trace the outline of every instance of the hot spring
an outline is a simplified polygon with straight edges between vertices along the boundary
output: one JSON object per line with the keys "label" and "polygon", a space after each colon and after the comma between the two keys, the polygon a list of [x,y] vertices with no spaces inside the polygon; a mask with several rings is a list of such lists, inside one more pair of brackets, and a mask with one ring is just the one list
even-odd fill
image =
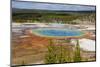
{"label": "hot spring", "polygon": [[50,37],[70,37],[79,36],[83,35],[83,32],[78,30],[67,29],[63,29],[59,28],[61,29],[57,28],[59,29],[53,28],[38,28],[36,29],[32,29],[32,33],[39,36]]}

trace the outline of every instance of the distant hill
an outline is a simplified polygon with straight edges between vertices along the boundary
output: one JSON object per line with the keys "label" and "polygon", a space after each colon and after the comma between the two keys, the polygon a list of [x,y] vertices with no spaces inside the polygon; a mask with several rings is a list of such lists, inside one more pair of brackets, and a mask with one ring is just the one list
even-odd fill
{"label": "distant hill", "polygon": [[62,11],[58,10],[60,11],[56,10],[45,10],[33,9],[22,9],[16,8],[12,8],[12,13],[59,13],[57,14],[62,13],[74,13],[72,12],[77,13],[87,13],[96,12],[94,11],[63,11],[65,10]]}
{"label": "distant hill", "polygon": [[21,23],[26,22],[30,20],[30,22],[38,21],[39,23],[41,21],[42,24],[42,21],[49,22],[47,23],[51,22],[49,23],[56,21],[56,22],[60,21],[58,22],[62,21],[62,23],[71,23],[69,24],[73,23],[71,24],[77,24],[77,22],[79,22],[78,25],[79,23],[84,24],[82,23],[87,24],[95,24],[95,22],[96,18],[95,20],[96,15],[95,11],[92,10],[92,11],[87,10],[89,11],[84,10],[86,11],[70,11],[66,10],[68,11],[60,10],[47,10],[33,9],[26,9],[12,8],[12,15],[13,17],[12,18],[14,22],[23,22]]}

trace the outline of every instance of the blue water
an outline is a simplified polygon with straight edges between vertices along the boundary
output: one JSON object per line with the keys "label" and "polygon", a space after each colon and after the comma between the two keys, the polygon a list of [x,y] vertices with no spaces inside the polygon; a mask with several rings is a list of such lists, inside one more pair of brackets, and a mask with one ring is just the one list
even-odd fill
{"label": "blue water", "polygon": [[62,29],[47,29],[43,28],[45,29],[39,29],[33,30],[33,34],[35,31],[35,33],[45,36],[61,36],[59,37],[64,36],[79,36],[83,34],[83,32],[77,30],[76,32],[76,30],[72,30]]}

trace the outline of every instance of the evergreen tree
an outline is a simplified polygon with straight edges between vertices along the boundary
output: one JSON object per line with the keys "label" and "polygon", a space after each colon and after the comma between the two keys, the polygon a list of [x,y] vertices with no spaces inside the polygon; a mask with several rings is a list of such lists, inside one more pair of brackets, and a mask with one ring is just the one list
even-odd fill
{"label": "evergreen tree", "polygon": [[52,40],[50,40],[49,45],[47,48],[48,48],[48,52],[45,57],[45,63],[57,63],[57,59],[56,50],[56,46],[53,45]]}
{"label": "evergreen tree", "polygon": [[60,63],[71,62],[72,58],[71,60],[69,48],[66,48],[66,46],[62,45],[62,43],[59,45],[54,45],[51,39],[49,42],[48,48],[47,46],[48,51],[45,57],[45,63],[49,64],[54,63]]}
{"label": "evergreen tree", "polygon": [[77,39],[77,43],[75,49],[74,62],[80,62],[81,61],[80,48],[79,41]]}
{"label": "evergreen tree", "polygon": [[67,58],[66,54],[66,50],[65,50],[64,46],[60,45],[59,48],[59,52],[57,56],[58,63],[62,63],[66,62]]}

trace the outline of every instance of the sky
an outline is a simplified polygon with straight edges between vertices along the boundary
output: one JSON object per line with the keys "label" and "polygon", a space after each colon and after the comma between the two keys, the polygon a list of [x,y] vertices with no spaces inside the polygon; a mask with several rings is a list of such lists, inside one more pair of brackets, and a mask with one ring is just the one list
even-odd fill
{"label": "sky", "polygon": [[76,11],[88,11],[93,10],[94,11],[95,10],[95,6],[88,6],[84,5],[86,6],[80,5],[75,5],[69,4],[71,5],[67,4],[58,4],[50,3],[46,3],[32,2],[18,1],[12,1],[12,8],[16,8],[25,9],[35,9],[48,10],[58,10],[71,11],[71,10]]}

